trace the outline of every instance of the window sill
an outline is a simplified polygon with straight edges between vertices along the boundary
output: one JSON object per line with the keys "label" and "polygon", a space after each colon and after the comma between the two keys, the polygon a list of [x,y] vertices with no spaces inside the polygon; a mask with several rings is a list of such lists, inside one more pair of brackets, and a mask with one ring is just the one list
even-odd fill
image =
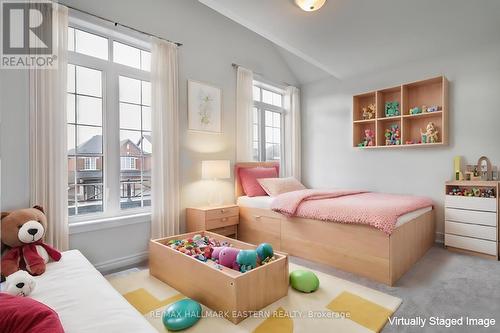
{"label": "window sill", "polygon": [[106,229],[121,227],[129,225],[144,223],[151,223],[151,213],[149,212],[145,213],[130,215],[113,217],[109,218],[103,218],[91,220],[81,222],[69,223],[69,235],[96,231]]}

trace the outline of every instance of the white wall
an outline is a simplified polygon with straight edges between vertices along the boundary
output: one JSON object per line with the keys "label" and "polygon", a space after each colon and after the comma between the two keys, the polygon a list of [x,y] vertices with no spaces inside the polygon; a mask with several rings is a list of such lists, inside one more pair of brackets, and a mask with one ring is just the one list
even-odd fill
{"label": "white wall", "polygon": [[[395,193],[406,193],[429,196],[434,200],[437,209],[438,233],[443,231],[443,214],[444,182],[453,177],[453,156],[460,155],[466,157],[469,163],[474,165],[482,154],[488,156],[494,164],[500,165],[500,132],[499,128],[500,120],[499,98],[500,92],[500,45],[490,45],[480,49],[472,50],[466,54],[455,54],[387,69],[342,81],[330,79],[302,86],[303,120],[302,144],[303,154],[303,178],[306,184],[315,187],[353,187]],[[401,84],[439,75],[444,74],[450,82],[450,145],[442,148],[428,148],[359,150],[352,147],[352,96],[356,94]]]}
{"label": "white wall", "polygon": [[[183,217],[185,207],[206,204],[208,183],[200,181],[201,159],[235,159],[235,103],[236,75],[231,63],[238,63],[265,75],[270,80],[297,84],[295,78],[272,43],[217,13],[195,0],[114,0],[110,1],[92,0],[63,0],[62,3],[96,14],[132,27],[183,43],[179,53],[180,99],[180,158],[181,162],[180,184],[182,189],[181,202]],[[1,131],[2,183],[3,209],[24,208],[29,202],[28,157],[28,85],[26,72],[13,71],[2,75],[2,127]],[[141,226],[136,224],[100,231],[92,231],[73,233],[70,238],[70,246],[81,250],[97,265],[106,263],[112,266],[113,260],[120,259],[124,262],[129,258],[146,251],[149,228],[148,222]],[[187,108],[186,104],[187,78],[202,81],[221,87],[223,91],[223,134],[218,135],[187,132]],[[221,189],[227,202],[233,202],[233,181],[229,180],[221,184]]]}

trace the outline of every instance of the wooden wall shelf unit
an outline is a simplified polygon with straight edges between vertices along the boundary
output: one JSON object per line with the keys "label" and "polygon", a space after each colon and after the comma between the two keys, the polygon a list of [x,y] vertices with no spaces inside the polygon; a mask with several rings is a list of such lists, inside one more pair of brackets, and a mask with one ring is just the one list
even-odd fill
{"label": "wooden wall shelf unit", "polygon": [[[448,81],[443,75],[437,77],[376,91],[353,96],[353,147],[364,149],[377,148],[418,147],[428,147],[448,145]],[[425,131],[428,122],[433,122],[438,130],[438,143],[421,143],[421,130]],[[385,130],[393,125],[398,125],[400,132],[400,145],[386,145]],[[399,102],[399,116],[385,117],[385,103],[395,101]],[[372,146],[357,147],[363,140],[366,129],[372,130],[376,139]],[[422,108],[422,106],[440,106],[440,111],[418,113],[414,115],[410,114],[410,109],[416,107]],[[363,119],[363,109],[373,103],[376,107],[375,117],[367,120]]]}

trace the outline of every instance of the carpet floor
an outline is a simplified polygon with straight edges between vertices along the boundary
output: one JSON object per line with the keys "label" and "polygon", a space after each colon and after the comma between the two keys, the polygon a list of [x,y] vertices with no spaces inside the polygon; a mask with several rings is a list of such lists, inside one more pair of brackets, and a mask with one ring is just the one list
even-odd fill
{"label": "carpet floor", "polygon": [[[423,328],[418,327],[387,324],[382,332],[462,332],[466,333],[475,332],[500,332],[500,262],[467,255],[458,254],[446,250],[436,245],[406,274],[397,283],[395,287],[389,287],[352,274],[335,269],[325,265],[315,263],[295,257],[291,257],[291,262],[317,270],[401,298],[403,302],[394,315],[394,317],[414,318],[418,317],[428,320]],[[464,325],[466,318],[486,318],[495,319],[495,325],[487,328],[483,326],[456,326],[449,328],[442,326],[430,326],[431,317],[448,318],[457,318],[464,317]]]}

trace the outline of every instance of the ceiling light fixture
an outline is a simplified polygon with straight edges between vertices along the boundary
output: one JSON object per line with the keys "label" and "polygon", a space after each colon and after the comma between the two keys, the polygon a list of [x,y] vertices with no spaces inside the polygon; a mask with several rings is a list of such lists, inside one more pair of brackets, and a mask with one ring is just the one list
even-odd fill
{"label": "ceiling light fixture", "polygon": [[319,9],[325,4],[326,0],[295,0],[295,3],[302,9],[309,12],[311,11],[315,11]]}

